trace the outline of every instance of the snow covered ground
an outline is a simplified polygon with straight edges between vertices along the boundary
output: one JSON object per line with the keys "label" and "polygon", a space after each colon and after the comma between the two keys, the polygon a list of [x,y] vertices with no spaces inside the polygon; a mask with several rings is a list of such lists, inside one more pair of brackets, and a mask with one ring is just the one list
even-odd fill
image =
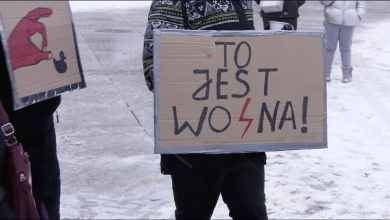
{"label": "snow covered ground", "polygon": [[[98,219],[121,219],[126,218],[153,219],[173,218],[174,205],[170,178],[159,173],[159,155],[153,155],[153,123],[152,95],[147,91],[142,74],[141,58],[143,35],[147,17],[149,3],[129,1],[125,2],[86,2],[72,1],[71,4],[77,29],[81,56],[88,86],[85,90],[64,95],[62,104],[59,110],[60,123],[56,124],[63,184],[61,203],[61,216],[65,219],[91,218]],[[268,153],[268,163],[266,167],[266,189],[268,214],[271,219],[332,218],[341,219],[360,219],[365,218],[390,219],[390,41],[390,31],[389,2],[369,2],[369,13],[365,22],[356,29],[353,48],[353,82],[348,84],[341,83],[340,55],[336,56],[331,81],[328,85],[328,124],[329,148],[321,150],[278,152]],[[301,11],[300,30],[322,30],[322,7],[316,2],[307,1]],[[213,215],[214,219],[229,219],[227,206],[220,200]],[[256,28],[261,27],[261,20],[255,16]]]}
{"label": "snow covered ground", "polygon": [[390,219],[390,163],[389,157],[390,153],[390,66],[389,61],[390,55],[389,38],[390,30],[389,21],[380,23],[376,27],[369,30],[358,32],[355,36],[353,50],[353,62],[355,67],[353,83],[347,84],[341,83],[341,69],[335,67],[341,65],[338,58],[334,64],[335,70],[332,74],[332,82],[328,84],[328,121],[329,149],[322,150],[268,153],[267,177],[266,190],[268,197],[267,207],[271,218],[343,218],[347,219],[356,218]]}

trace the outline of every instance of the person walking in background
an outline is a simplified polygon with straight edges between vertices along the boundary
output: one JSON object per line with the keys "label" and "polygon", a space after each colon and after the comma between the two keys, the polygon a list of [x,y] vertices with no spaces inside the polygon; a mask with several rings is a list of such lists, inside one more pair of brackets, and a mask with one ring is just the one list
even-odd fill
{"label": "person walking in background", "polygon": [[[61,97],[59,96],[31,105],[19,110],[13,110],[13,103],[12,90],[2,44],[0,42],[0,99],[12,125],[13,125],[18,141],[22,143],[24,149],[30,156],[32,180],[32,190],[38,213],[41,219],[60,219],[59,211],[60,205],[60,173],[59,164],[57,156],[57,151],[56,138],[54,124],[53,115],[61,101]],[[3,194],[0,191],[0,196]]]}
{"label": "person walking in background", "polygon": [[343,81],[345,83],[351,82],[353,68],[351,65],[351,50],[353,34],[355,28],[365,16],[366,12],[366,1],[361,1],[357,0],[353,1],[321,1],[321,5],[325,6],[324,11],[325,20],[324,21],[325,32],[326,48],[326,55],[325,59],[326,67],[326,79],[329,83],[331,80],[330,76],[334,57],[338,42],[340,47],[342,65]]}
{"label": "person walking in background", "polygon": [[[299,7],[303,5],[305,2],[305,0],[285,0],[283,6],[283,11],[280,12],[266,13],[262,10],[261,10],[260,14],[263,20],[264,29],[268,25],[270,25],[270,21],[276,21],[283,22],[291,24],[294,28],[295,31],[296,29],[297,31],[298,27]],[[256,3],[260,5],[261,0],[254,0],[257,2]]]}

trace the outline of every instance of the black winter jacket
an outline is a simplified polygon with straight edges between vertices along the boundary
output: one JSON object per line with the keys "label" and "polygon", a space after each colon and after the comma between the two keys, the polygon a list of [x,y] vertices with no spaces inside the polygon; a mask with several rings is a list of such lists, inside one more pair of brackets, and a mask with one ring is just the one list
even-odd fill
{"label": "black winter jacket", "polygon": [[[262,17],[299,17],[299,10],[298,12],[299,7],[303,5],[305,2],[305,0],[284,0],[283,11],[281,12],[269,13],[265,13],[262,9],[260,13]],[[260,4],[261,0],[256,0],[256,4]]]}
{"label": "black winter jacket", "polygon": [[[5,199],[5,192],[3,187],[4,185],[5,166],[6,158],[6,146],[4,136],[2,132],[0,131],[0,219],[2,219],[2,215],[1,213],[4,211],[1,209],[1,205],[2,203]],[[2,126],[1,120],[0,122],[0,126]]]}
{"label": "black winter jacket", "polygon": [[[0,220],[3,219],[13,219],[14,216],[12,211],[9,206],[5,198],[6,193],[3,187],[4,181],[5,169],[5,165],[7,152],[4,135],[1,131],[0,133]],[[0,120],[0,125],[2,124]]]}
{"label": "black winter jacket", "polygon": [[[153,92],[153,29],[199,29],[206,30],[254,30],[253,19],[252,0],[234,0],[236,1],[220,0],[216,1],[212,0],[193,1],[191,0],[178,0],[168,1],[154,0],[151,6],[149,16],[145,37],[143,59],[145,77],[148,88]],[[213,155],[201,154],[197,154],[161,155],[161,173],[166,174],[180,175],[183,174],[195,174],[214,173],[249,167],[263,166],[266,162],[266,156],[263,151],[262,153],[232,154],[217,154]]]}
{"label": "black winter jacket", "polygon": [[[15,120],[19,121],[29,119],[45,117],[52,115],[60,104],[61,100],[60,96],[55,97],[38,103],[21,109],[16,111],[13,110],[13,100],[11,86],[3,50],[2,44],[0,43],[0,98],[5,109],[9,117],[11,122]],[[1,42],[1,37],[0,41]]]}

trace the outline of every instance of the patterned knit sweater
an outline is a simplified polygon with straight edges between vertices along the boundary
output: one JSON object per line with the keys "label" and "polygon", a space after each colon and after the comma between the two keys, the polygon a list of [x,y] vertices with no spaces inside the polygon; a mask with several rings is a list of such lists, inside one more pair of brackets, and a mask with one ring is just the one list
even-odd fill
{"label": "patterned knit sweater", "polygon": [[[237,5],[244,11],[247,21],[251,23],[251,29],[253,29],[253,17],[252,0],[235,0],[235,3],[231,0],[154,0],[151,5],[148,20],[146,32],[144,38],[143,63],[144,72],[146,83],[150,91],[154,90],[153,83],[153,29],[196,29],[200,30],[204,29],[221,30],[221,27],[231,24],[238,24],[240,23]],[[230,28],[235,29],[234,26]]]}

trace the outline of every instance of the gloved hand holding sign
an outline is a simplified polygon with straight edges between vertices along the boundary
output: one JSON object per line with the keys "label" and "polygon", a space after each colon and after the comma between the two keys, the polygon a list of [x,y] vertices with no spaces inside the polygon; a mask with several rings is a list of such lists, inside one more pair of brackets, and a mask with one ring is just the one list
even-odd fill
{"label": "gloved hand holding sign", "polygon": [[[49,8],[36,8],[36,9],[28,13],[18,24],[13,31],[8,40],[9,50],[12,65],[12,69],[14,70],[20,67],[28,66],[37,64],[43,60],[50,60],[52,57],[51,51],[45,52],[47,46],[47,42],[46,29],[43,23],[38,22],[39,18],[48,17],[54,12]],[[41,33],[43,40],[41,49],[37,48],[31,41],[31,36],[35,34],[36,32]]]}

